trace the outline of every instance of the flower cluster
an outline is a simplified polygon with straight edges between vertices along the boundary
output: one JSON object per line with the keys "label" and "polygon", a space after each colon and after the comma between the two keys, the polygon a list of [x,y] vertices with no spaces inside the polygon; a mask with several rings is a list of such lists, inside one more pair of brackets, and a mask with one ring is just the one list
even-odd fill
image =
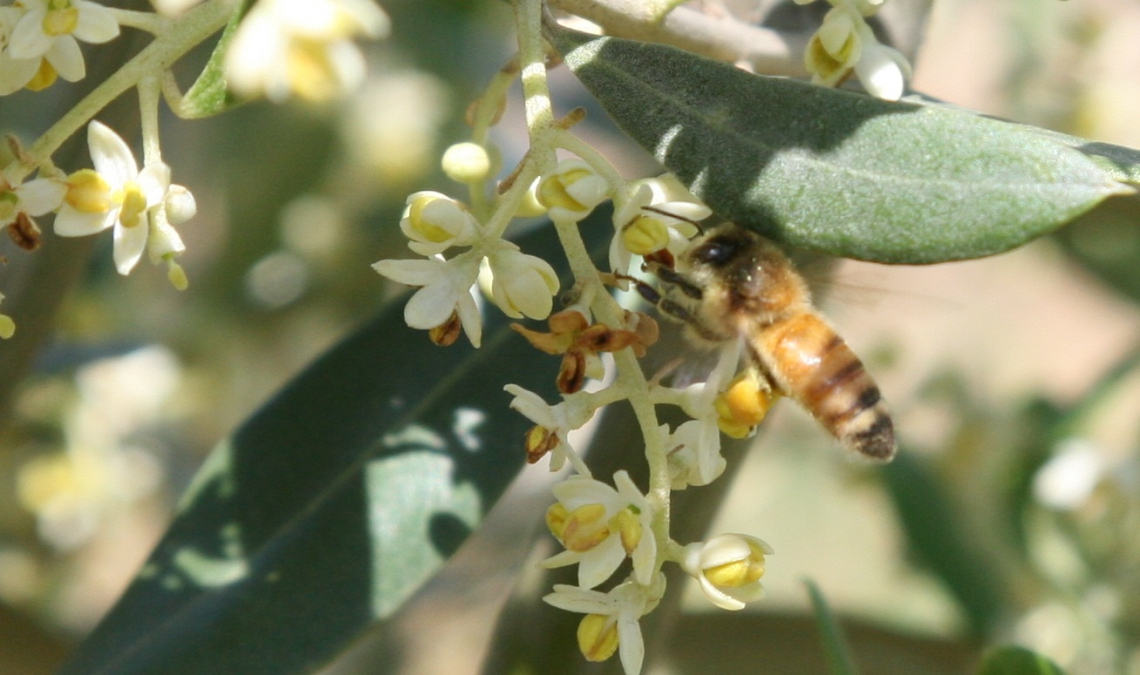
{"label": "flower cluster", "polygon": [[120,27],[113,10],[88,0],[22,0],[14,5],[0,7],[0,96],[26,88],[35,92],[47,88],[60,77],[72,83],[83,78],[87,70],[77,41],[99,44],[107,42],[119,35]]}
{"label": "flower cluster", "polygon": [[[60,78],[74,83],[87,75],[80,43],[103,44],[116,38],[125,26],[154,34],[153,48],[140,53],[113,81],[106,81],[67,113],[25,150],[13,137],[8,138],[14,160],[0,168],[0,221],[16,245],[31,252],[43,243],[37,218],[55,212],[54,231],[58,236],[79,237],[113,229],[115,266],[121,274],[128,274],[146,252],[152,263],[167,265],[170,282],[181,291],[189,282],[176,260],[186,248],[175,227],[196,214],[195,199],[187,189],[171,182],[171,169],[161,158],[158,128],[160,96],[165,95],[174,112],[192,117],[212,113],[228,99],[211,90],[211,102],[187,103],[167,71],[173,62],[223,27],[240,7],[226,0],[155,0],[161,14],[107,7],[91,0],[18,0],[0,6],[0,97],[23,90],[42,91]],[[380,37],[388,32],[388,16],[371,0],[262,0],[254,4],[232,35],[218,44],[225,51],[225,81],[230,90],[244,96],[263,95],[277,102],[292,94],[311,100],[323,100],[347,90],[362,81],[365,61],[351,39],[359,36]],[[107,126],[92,120],[107,104],[132,87],[139,91],[143,158],[141,170],[127,144]],[[51,157],[61,144],[88,122],[88,141],[93,167],[66,174],[54,165]],[[506,242],[490,257],[513,272],[519,263]],[[12,335],[15,328],[12,318],[0,314],[0,338]]]}
{"label": "flower cluster", "polygon": [[[876,97],[888,100],[897,100],[902,96],[911,73],[910,66],[905,57],[895,49],[879,42],[866,20],[880,9],[886,0],[828,0],[834,7],[825,15],[822,25],[813,36],[805,53],[805,64],[815,83],[827,86],[837,86],[854,72],[866,90]],[[795,0],[797,4],[808,4],[815,0]]]}
{"label": "flower cluster", "polygon": [[[618,652],[627,674],[639,673],[644,653],[638,620],[656,606],[666,588],[661,566],[673,562],[696,579],[712,603],[731,610],[759,597],[767,545],[753,538],[728,534],[705,543],[679,544],[668,536],[668,497],[671,490],[710,483],[725,470],[718,434],[743,435],[758,423],[769,402],[746,375],[733,379],[740,362],[740,342],[730,341],[721,349],[717,368],[706,382],[681,389],[646,382],[637,361],[657,339],[657,323],[647,315],[619,307],[606,287],[628,284],[640,258],[662,262],[680,257],[710,211],[672,176],[625,182],[609,167],[580,157],[562,160],[526,183],[529,158],[512,174],[515,182],[481,218],[473,207],[435,191],[411,194],[400,224],[410,250],[422,258],[378,261],[376,271],[392,280],[418,287],[404,308],[409,326],[430,330],[432,339],[443,345],[455,339],[461,327],[476,346],[482,330],[477,298],[486,298],[511,318],[548,319],[548,332],[512,325],[535,348],[563,359],[556,380],[563,399],[554,405],[518,385],[507,385],[512,407],[535,423],[524,439],[528,462],[549,456],[551,471],[570,465],[574,473],[553,487],[556,502],[546,511],[547,526],[565,549],[543,562],[549,568],[577,565],[578,586],[559,586],[545,599],[555,606],[585,614],[578,631],[579,647],[588,660],[603,660]],[[524,212],[529,194],[544,208],[564,237],[577,237],[577,223],[607,197],[615,200],[609,274],[578,274],[564,309],[551,314],[558,281],[549,265],[499,238],[503,221]],[[643,401],[651,411],[658,405],[676,405],[693,418],[674,429],[658,424],[655,411],[648,419],[657,433],[645,440],[652,467],[649,491],[642,490],[625,470],[616,472],[611,483],[594,477],[570,438],[603,406],[624,399]],[[446,153],[447,175],[480,189],[489,167],[485,154],[466,147]],[[628,558],[629,577],[603,590]],[[609,378],[601,355],[610,354],[615,366]],[[461,157],[477,165],[471,172],[454,165]],[[585,387],[588,380],[610,383],[598,388]]]}

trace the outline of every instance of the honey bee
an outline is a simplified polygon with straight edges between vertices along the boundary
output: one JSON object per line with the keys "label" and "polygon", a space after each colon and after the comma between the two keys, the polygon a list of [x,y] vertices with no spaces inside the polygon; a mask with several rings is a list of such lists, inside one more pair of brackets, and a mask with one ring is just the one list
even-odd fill
{"label": "honey bee", "polygon": [[673,265],[650,258],[645,267],[680,293],[665,298],[648,284],[637,283],[639,292],[666,314],[685,322],[687,336],[696,343],[717,344],[742,337],[751,360],[773,391],[795,400],[815,417],[828,432],[850,450],[876,460],[889,461],[897,451],[892,419],[877,385],[853,351],[812,305],[808,286],[791,261],[776,244],[750,230],[728,222],[698,237]]}

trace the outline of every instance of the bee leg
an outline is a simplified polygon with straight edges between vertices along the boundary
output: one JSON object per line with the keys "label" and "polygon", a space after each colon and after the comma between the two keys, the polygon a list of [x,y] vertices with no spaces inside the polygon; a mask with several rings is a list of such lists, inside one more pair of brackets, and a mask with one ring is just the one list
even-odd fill
{"label": "bee leg", "polygon": [[673,269],[661,266],[657,266],[652,272],[662,281],[675,287],[687,297],[697,300],[701,300],[703,296],[702,289],[687,278]]}

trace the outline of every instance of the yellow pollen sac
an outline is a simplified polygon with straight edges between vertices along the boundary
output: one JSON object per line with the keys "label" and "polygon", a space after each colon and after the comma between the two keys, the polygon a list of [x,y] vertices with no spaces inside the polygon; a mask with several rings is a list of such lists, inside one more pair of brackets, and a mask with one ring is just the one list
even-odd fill
{"label": "yellow pollen sac", "polygon": [[49,8],[42,22],[42,27],[45,34],[51,36],[68,35],[74,31],[78,23],[78,9],[72,6],[66,0],[62,2],[55,2],[49,3]]}
{"label": "yellow pollen sac", "polygon": [[765,560],[762,552],[753,549],[748,559],[735,561],[707,569],[703,571],[704,576],[715,586],[726,588],[732,588],[741,587],[757,581],[763,576],[765,569]]}
{"label": "yellow pollen sac", "polygon": [[772,404],[774,396],[770,390],[761,387],[755,376],[745,373],[735,379],[724,393],[720,394],[714,403],[718,416],[718,425],[725,434],[735,438],[742,438],[748,435],[754,427],[762,421]]}
{"label": "yellow pollen sac", "polygon": [[66,203],[79,211],[86,213],[105,213],[115,206],[117,201],[112,194],[111,187],[101,175],[92,169],[82,169],[70,175],[67,180],[68,190],[65,196]]}
{"label": "yellow pollen sac", "polygon": [[570,513],[560,538],[567,550],[581,553],[591,550],[607,539],[611,534],[610,526],[603,520],[605,513],[605,507],[600,504],[589,504],[576,508]]}
{"label": "yellow pollen sac", "polygon": [[420,233],[430,242],[439,243],[452,239],[453,235],[446,230],[425,219],[423,213],[426,207],[439,198],[432,196],[422,196],[412,201],[409,207],[408,217],[414,230]]}
{"label": "yellow pollen sac", "polygon": [[645,216],[640,216],[627,226],[622,232],[622,240],[628,250],[637,255],[645,255],[665,248],[669,241],[668,228],[658,219]]}
{"label": "yellow pollen sac", "polygon": [[58,74],[55,68],[45,59],[41,59],[39,67],[37,71],[25,86],[29,91],[41,91],[51,86],[58,79]]}
{"label": "yellow pollen sac", "polygon": [[615,653],[619,643],[616,622],[606,615],[594,614],[587,614],[580,623],[577,632],[577,638],[580,651],[586,660],[593,662],[605,661]]}
{"label": "yellow pollen sac", "polygon": [[538,201],[548,208],[555,207],[560,207],[573,211],[584,211],[587,207],[568,193],[567,186],[580,179],[591,175],[589,171],[584,169],[574,169],[542,181],[539,186],[538,193]]}
{"label": "yellow pollen sac", "polygon": [[611,519],[610,526],[619,533],[624,549],[627,554],[631,554],[637,546],[641,539],[643,530],[641,523],[636,515],[627,508],[620,511]]}
{"label": "yellow pollen sac", "polygon": [[561,540],[570,514],[566,507],[560,503],[556,503],[549,507],[546,513],[546,524],[554,536]]}
{"label": "yellow pollen sac", "polygon": [[146,198],[137,182],[128,180],[123,189],[122,205],[119,217],[122,226],[129,228],[137,226],[142,220],[143,215],[147,208]]}

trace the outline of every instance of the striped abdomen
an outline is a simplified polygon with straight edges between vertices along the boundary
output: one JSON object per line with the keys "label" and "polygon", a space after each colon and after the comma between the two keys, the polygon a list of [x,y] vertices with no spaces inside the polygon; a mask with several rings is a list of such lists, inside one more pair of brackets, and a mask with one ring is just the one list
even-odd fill
{"label": "striped abdomen", "polygon": [[799,402],[837,439],[849,449],[877,459],[888,460],[894,455],[896,447],[892,420],[878,388],[857,356],[825,321],[814,314],[805,312],[778,320],[763,328],[754,339],[753,346],[764,367],[768,370],[777,389]]}

